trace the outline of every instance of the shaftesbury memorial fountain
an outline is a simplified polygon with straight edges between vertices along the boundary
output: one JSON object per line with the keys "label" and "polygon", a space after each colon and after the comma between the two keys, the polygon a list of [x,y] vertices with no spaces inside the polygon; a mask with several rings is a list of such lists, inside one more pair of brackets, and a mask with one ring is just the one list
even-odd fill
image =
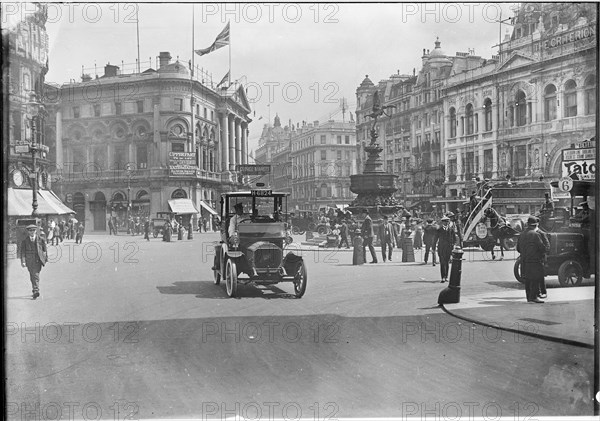
{"label": "shaftesbury memorial fountain", "polygon": [[378,133],[377,128],[377,119],[383,115],[386,115],[385,110],[394,106],[381,106],[378,93],[376,90],[373,96],[373,102],[372,113],[366,116],[373,118],[373,123],[370,130],[370,143],[364,149],[368,155],[364,168],[363,174],[351,175],[351,183],[350,190],[358,195],[348,208],[353,214],[361,214],[366,208],[374,221],[385,215],[388,216],[394,214],[402,207],[393,195],[397,189],[395,181],[399,176],[385,172],[383,162],[380,155],[383,149],[377,142]]}

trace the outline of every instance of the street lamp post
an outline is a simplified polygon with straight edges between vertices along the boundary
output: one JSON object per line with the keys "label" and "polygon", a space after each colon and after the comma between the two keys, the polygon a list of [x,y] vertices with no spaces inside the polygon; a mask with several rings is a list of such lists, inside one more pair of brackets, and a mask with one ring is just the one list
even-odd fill
{"label": "street lamp post", "polygon": [[31,116],[31,141],[29,147],[32,157],[32,168],[33,172],[32,177],[32,216],[36,217],[38,214],[38,202],[37,198],[38,194],[38,175],[37,160],[38,152],[49,153],[49,148],[41,143],[40,140],[43,134],[43,123],[45,115],[45,108],[37,99],[36,95],[32,92],[30,97],[30,101],[26,104],[27,106],[28,112]]}

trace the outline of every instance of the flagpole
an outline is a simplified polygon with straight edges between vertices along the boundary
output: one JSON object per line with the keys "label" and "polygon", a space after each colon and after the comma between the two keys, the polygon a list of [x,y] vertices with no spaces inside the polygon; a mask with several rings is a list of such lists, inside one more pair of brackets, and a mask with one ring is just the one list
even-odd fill
{"label": "flagpole", "polygon": [[137,42],[137,49],[138,73],[141,73],[140,68],[140,51],[139,32],[139,4],[136,4],[136,22]]}
{"label": "flagpole", "polygon": [[[231,84],[232,77],[231,68],[231,43],[232,41],[231,30],[229,27],[229,46],[228,44],[229,50],[229,78],[228,82],[230,86]],[[230,24],[228,21],[228,25]]]}
{"label": "flagpole", "polygon": [[195,128],[194,101],[193,78],[194,77],[195,49],[194,40],[195,36],[195,5],[196,4],[192,3],[193,10],[192,11],[192,50],[191,52],[192,56],[191,60],[190,79],[190,98],[191,116],[192,150],[195,150],[196,154],[196,165],[199,166],[200,162],[199,163],[198,149],[196,149]]}

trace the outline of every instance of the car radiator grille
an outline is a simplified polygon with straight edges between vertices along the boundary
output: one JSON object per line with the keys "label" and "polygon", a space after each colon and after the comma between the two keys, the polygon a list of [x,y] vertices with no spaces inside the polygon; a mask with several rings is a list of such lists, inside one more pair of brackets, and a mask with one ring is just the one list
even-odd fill
{"label": "car radiator grille", "polygon": [[252,266],[258,269],[267,268],[276,268],[280,266],[282,259],[282,250],[277,246],[271,243],[265,242],[260,242],[254,244],[248,248],[249,260]]}

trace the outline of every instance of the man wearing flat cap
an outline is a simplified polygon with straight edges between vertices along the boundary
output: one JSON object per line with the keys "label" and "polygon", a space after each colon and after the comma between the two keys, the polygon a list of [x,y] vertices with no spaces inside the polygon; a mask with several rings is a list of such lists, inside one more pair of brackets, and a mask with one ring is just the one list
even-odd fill
{"label": "man wearing flat cap", "polygon": [[525,280],[526,297],[528,303],[544,303],[538,297],[542,283],[544,282],[544,263],[545,256],[549,251],[549,243],[542,239],[543,233],[537,230],[539,221],[537,217],[533,216],[529,216],[527,222],[527,228],[519,237],[517,244],[517,250],[520,254],[521,260],[521,275]]}
{"label": "man wearing flat cap", "polygon": [[47,251],[45,241],[41,239],[37,232],[37,227],[34,223],[26,227],[28,235],[21,243],[20,256],[22,267],[27,267],[30,275],[30,279],[32,286],[33,300],[37,299],[40,295],[39,291],[40,271],[47,261]]}

